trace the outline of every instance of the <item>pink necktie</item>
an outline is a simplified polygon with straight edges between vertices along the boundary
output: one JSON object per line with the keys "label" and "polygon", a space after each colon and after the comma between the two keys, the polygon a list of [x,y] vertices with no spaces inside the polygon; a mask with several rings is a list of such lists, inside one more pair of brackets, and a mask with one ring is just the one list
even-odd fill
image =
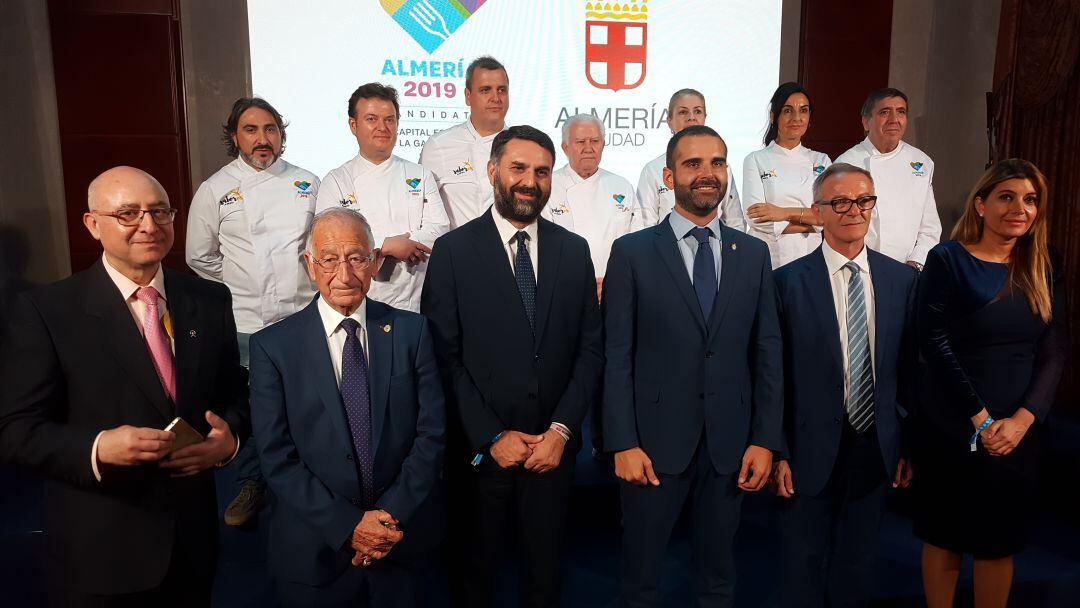
{"label": "pink necktie", "polygon": [[158,301],[158,291],[152,287],[143,287],[137,290],[136,297],[146,305],[146,313],[143,318],[144,336],[153,359],[153,362],[161,382],[170,399],[175,403],[176,397],[174,364],[172,351],[169,338],[166,334],[159,312]]}

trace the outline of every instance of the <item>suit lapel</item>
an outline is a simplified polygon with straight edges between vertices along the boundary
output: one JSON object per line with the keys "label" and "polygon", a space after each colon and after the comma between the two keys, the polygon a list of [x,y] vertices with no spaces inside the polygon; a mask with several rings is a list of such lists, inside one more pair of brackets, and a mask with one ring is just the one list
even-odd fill
{"label": "suit lapel", "polygon": [[843,359],[840,346],[840,336],[836,310],[833,300],[831,283],[823,253],[820,247],[808,257],[808,271],[802,275],[803,287],[802,292],[808,295],[825,339],[825,346],[837,367],[843,374]]}
{"label": "suit lapel", "polygon": [[738,251],[734,243],[734,238],[730,235],[735,231],[721,225],[721,265],[717,297],[710,315],[708,327],[709,336],[714,339],[719,333],[719,327],[733,292],[734,286],[740,282],[744,265],[738,257]]}
{"label": "suit lapel", "polygon": [[198,381],[198,363],[200,358],[201,346],[198,329],[203,327],[196,301],[184,290],[180,288],[171,271],[165,271],[165,284],[167,304],[173,332],[173,339],[175,347],[175,364],[177,399],[176,406],[177,415],[184,417],[189,423],[197,423],[202,417],[202,412],[197,410],[210,404],[194,404],[195,387]]}
{"label": "suit lapel", "polygon": [[518,302],[519,319],[527,326],[528,322],[505,247],[490,213],[495,213],[492,211],[481,216],[481,221],[475,225],[476,237],[473,241],[479,263],[477,269],[479,277],[490,277],[490,280],[480,281],[485,285],[492,285],[496,292],[494,302]]}
{"label": "suit lapel", "polygon": [[888,320],[893,311],[888,308],[893,301],[891,285],[886,276],[886,270],[876,257],[872,251],[868,250],[868,263],[870,267],[871,279],[873,290],[875,334],[874,345],[874,361],[878,363],[884,361],[883,355],[889,338],[888,329],[889,325]]}
{"label": "suit lapel", "polygon": [[151,355],[130,311],[117,288],[104,269],[101,260],[93,268],[86,303],[86,313],[97,320],[102,330],[101,348],[112,352],[116,360],[128,373],[131,379],[162,417],[165,424],[174,418],[173,409],[155,369]]}
{"label": "suit lapel", "polygon": [[673,231],[667,218],[653,228],[655,236],[654,242],[659,256],[663,261],[672,277],[679,292],[682,296],[693,317],[697,322],[702,333],[706,332],[705,320],[701,312],[699,303],[685,265],[678,248],[677,238]]}
{"label": "suit lapel", "polygon": [[536,322],[534,348],[538,349],[544,332],[559,272],[558,272],[564,240],[547,220],[538,219],[538,273]]}
{"label": "suit lapel", "polygon": [[389,321],[389,308],[379,302],[368,300],[367,309],[368,364],[371,392],[372,454],[377,454],[388,405],[389,384],[392,373],[393,349],[393,325]]}
{"label": "suit lapel", "polygon": [[303,315],[302,331],[299,345],[305,355],[301,360],[305,362],[305,369],[301,372],[310,378],[311,384],[315,387],[328,416],[339,433],[339,439],[343,445],[352,446],[352,440],[345,414],[344,408],[329,352],[325,331],[317,308],[318,297],[310,304],[296,315]]}

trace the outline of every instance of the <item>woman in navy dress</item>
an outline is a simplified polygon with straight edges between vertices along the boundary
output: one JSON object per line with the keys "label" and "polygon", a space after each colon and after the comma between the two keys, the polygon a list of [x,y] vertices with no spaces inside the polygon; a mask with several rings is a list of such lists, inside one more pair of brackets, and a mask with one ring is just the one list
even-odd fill
{"label": "woman in navy dress", "polygon": [[915,452],[915,533],[924,543],[922,561],[923,579],[929,608],[952,606],[962,555],[973,555],[976,607],[1005,606],[1012,580],[1013,556],[1023,548],[1038,468],[1039,428],[1052,404],[1064,364],[1066,345],[1065,300],[1060,264],[1052,263],[1047,241],[1047,186],[1043,174],[1029,161],[1013,159],[997,162],[979,179],[949,240],[931,250],[920,279],[918,302],[919,344],[925,364],[920,388],[921,402]]}

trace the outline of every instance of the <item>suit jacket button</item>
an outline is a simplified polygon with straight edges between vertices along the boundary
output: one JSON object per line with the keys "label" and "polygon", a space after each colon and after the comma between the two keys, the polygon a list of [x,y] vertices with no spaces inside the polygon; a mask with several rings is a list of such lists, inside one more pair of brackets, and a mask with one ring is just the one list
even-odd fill
{"label": "suit jacket button", "polygon": [[699,393],[699,399],[704,399],[704,393]]}
{"label": "suit jacket button", "polygon": [[348,454],[346,455],[346,459],[348,462],[352,462],[354,459],[353,455],[352,454]]}
{"label": "suit jacket button", "polygon": [[835,423],[839,423],[841,422],[841,418],[839,417],[834,417],[834,421]]}
{"label": "suit jacket button", "polygon": [[705,354],[705,358],[711,358],[714,356],[714,352],[712,351],[707,351]]}

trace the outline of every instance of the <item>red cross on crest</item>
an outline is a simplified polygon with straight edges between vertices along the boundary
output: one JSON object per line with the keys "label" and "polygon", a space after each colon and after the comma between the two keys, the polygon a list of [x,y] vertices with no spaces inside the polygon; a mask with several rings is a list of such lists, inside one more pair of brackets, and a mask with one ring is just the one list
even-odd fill
{"label": "red cross on crest", "polygon": [[647,46],[647,6],[639,6],[636,1],[619,4],[591,3],[586,4],[586,15],[585,76],[595,88],[618,90],[635,88],[644,82],[646,74]]}

